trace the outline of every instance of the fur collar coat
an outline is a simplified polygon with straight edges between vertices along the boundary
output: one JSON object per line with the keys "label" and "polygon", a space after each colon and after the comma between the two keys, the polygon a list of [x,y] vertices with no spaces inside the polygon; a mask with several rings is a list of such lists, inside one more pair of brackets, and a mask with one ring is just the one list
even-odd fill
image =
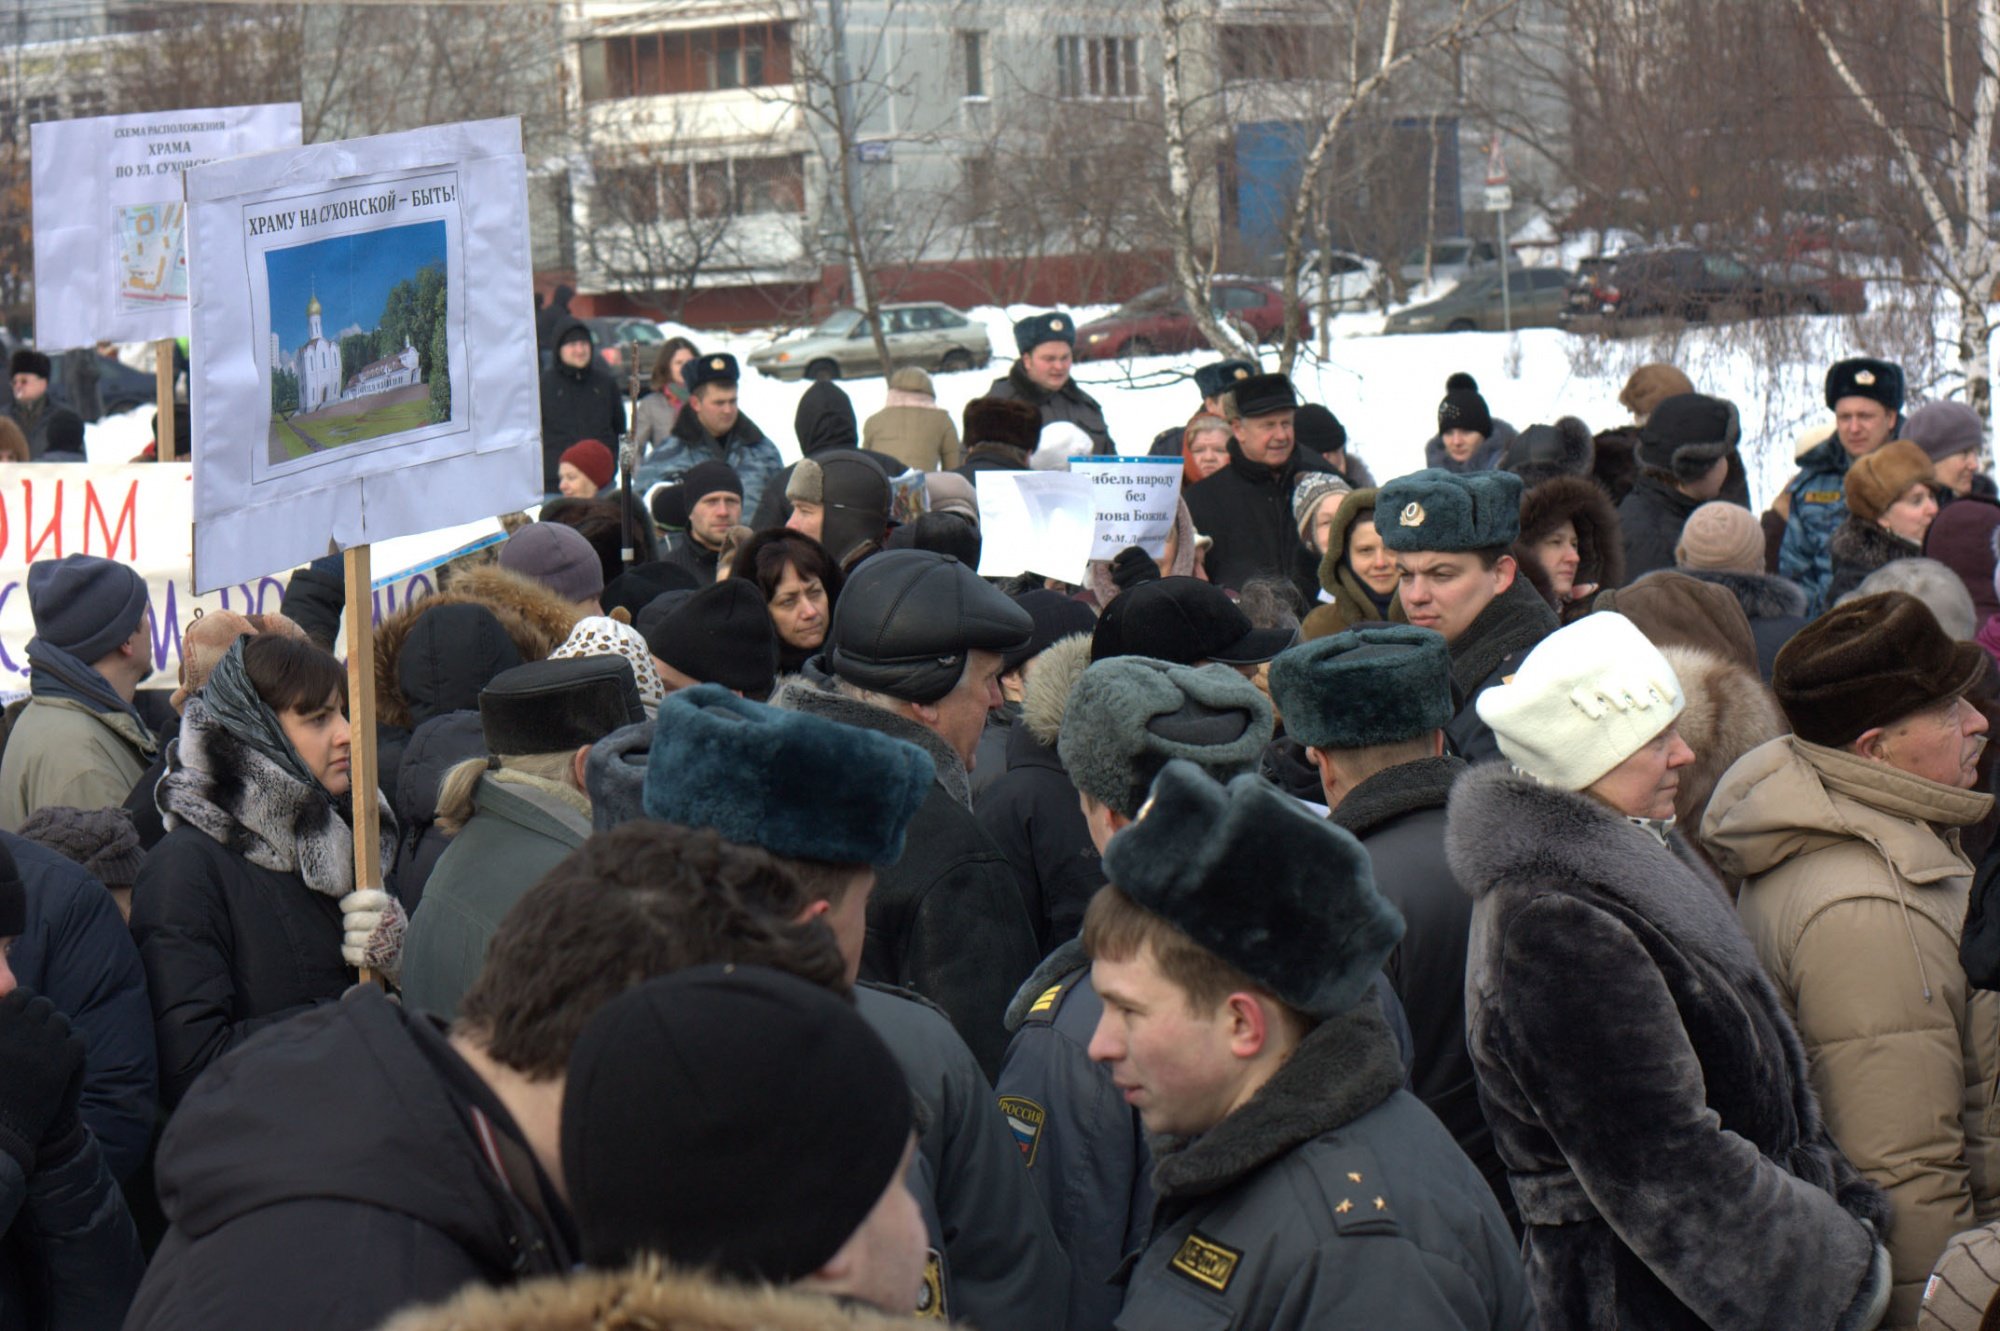
{"label": "fur collar coat", "polygon": [[1526,1226],[1527,1266],[1545,1331],[1611,1331],[1615,1328],[1854,1328],[1872,1326],[1887,1295],[1888,1272],[1874,1241],[1888,1214],[1883,1198],[1842,1156],[1823,1123],[1800,1041],[1717,883],[1676,839],[1667,843],[1589,797],[1548,788],[1499,763],[1469,772],[1453,786],[1446,847],[1456,877],[1475,901],[1466,978],[1468,1033],[1486,1112]]}

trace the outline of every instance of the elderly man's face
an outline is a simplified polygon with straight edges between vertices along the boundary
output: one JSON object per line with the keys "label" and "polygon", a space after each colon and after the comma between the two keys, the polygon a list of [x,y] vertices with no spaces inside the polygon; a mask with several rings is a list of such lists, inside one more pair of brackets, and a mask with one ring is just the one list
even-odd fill
{"label": "elderly man's face", "polygon": [[1961,789],[1971,789],[1977,782],[1977,764],[1987,742],[1988,723],[1978,708],[1960,696],[1902,718],[1889,726],[1866,732],[1854,746],[1862,755],[1921,778]]}
{"label": "elderly man's face", "polygon": [[29,373],[16,373],[11,376],[12,391],[16,400],[26,403],[39,400],[45,396],[48,385],[47,379],[40,375]]}
{"label": "elderly man's face", "polygon": [[1233,424],[1235,439],[1246,460],[1276,469],[1285,465],[1292,453],[1295,445],[1294,421],[1295,410],[1289,408],[1252,417],[1238,418]]}

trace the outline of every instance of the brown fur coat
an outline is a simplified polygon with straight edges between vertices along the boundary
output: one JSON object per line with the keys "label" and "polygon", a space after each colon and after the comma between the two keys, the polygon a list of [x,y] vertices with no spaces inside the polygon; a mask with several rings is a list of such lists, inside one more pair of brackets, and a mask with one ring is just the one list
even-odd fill
{"label": "brown fur coat", "polygon": [[669,1271],[650,1263],[623,1272],[582,1272],[569,1277],[536,1280],[503,1290],[471,1285],[446,1304],[406,1311],[387,1323],[382,1331],[884,1331],[912,1325],[911,1319],[846,1308],[827,1297],[781,1289],[733,1287],[702,1276]]}
{"label": "brown fur coat", "polygon": [[440,606],[469,603],[483,605],[495,614],[525,662],[540,661],[564,641],[582,615],[580,608],[538,583],[492,563],[458,571],[443,590],[405,604],[376,626],[375,681],[378,719],[383,725],[409,727],[412,720],[398,684],[397,664],[409,634],[423,615]]}
{"label": "brown fur coat", "polygon": [[[1678,827],[1704,859],[1714,863],[1696,835],[1713,792],[1729,768],[1749,750],[1790,731],[1775,698],[1756,673],[1713,652],[1691,646],[1668,644],[1659,648],[1680,680],[1686,703],[1678,723],[1681,736],[1694,753],[1694,762],[1682,770],[1675,806]],[[1716,870],[1733,897],[1740,882]]]}

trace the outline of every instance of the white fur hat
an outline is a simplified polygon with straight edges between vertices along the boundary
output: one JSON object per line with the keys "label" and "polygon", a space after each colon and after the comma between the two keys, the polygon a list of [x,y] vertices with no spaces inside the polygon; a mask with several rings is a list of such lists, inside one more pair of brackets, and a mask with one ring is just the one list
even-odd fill
{"label": "white fur hat", "polygon": [[1672,666],[1630,620],[1616,613],[1600,611],[1558,630],[1534,648],[1513,676],[1476,697],[1477,715],[1492,729],[1503,754],[1519,769],[1549,786],[1572,791],[1584,790],[1650,742],[1681,715],[1686,701]]}

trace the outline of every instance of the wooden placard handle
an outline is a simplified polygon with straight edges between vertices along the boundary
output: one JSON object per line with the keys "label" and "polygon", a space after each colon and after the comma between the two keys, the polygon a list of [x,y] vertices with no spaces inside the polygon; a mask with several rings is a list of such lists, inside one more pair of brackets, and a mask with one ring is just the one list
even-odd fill
{"label": "wooden placard handle", "polygon": [[[377,789],[376,710],[374,692],[374,639],[371,548],[365,544],[344,551],[345,613],[347,636],[348,708],[351,729],[350,788],[352,793],[355,884],[356,891],[383,888],[380,860],[380,827],[376,809]],[[362,983],[377,982],[376,974],[364,966],[359,972]]]}

